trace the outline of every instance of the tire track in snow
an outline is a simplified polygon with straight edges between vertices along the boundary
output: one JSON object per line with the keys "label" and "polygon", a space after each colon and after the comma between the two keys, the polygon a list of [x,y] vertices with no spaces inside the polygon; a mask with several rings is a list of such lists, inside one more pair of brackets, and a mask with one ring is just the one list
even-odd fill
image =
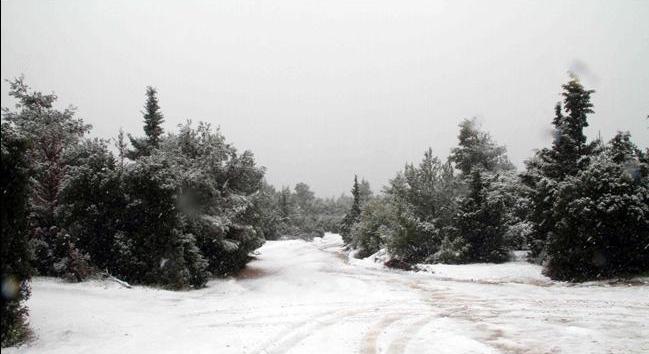
{"label": "tire track in snow", "polygon": [[414,322],[403,331],[401,336],[397,339],[391,342],[387,350],[387,354],[400,354],[405,352],[405,349],[408,344],[416,335],[422,328],[432,321],[434,317],[428,316]]}
{"label": "tire track in snow", "polygon": [[365,313],[374,311],[382,305],[378,304],[377,305],[354,310],[340,310],[328,311],[295,324],[288,329],[281,332],[272,339],[268,341],[259,349],[254,351],[254,353],[262,354],[285,353],[307,338],[316,333],[321,329],[340,323],[344,319]]}
{"label": "tire track in snow", "polygon": [[361,353],[364,354],[373,354],[378,353],[378,349],[377,342],[380,335],[393,323],[402,319],[405,314],[403,313],[393,313],[384,316],[381,320],[368,331],[365,335],[362,342]]}

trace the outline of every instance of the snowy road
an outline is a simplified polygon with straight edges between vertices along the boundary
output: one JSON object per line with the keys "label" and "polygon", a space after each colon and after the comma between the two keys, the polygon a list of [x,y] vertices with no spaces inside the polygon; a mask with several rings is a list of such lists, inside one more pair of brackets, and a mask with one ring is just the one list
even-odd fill
{"label": "snowy road", "polygon": [[36,279],[33,284],[33,296],[29,302],[32,326],[38,338],[29,345],[6,352],[45,353],[645,353],[649,352],[649,286],[609,286],[601,284],[573,286],[549,281],[540,275],[538,267],[522,263],[510,263],[503,265],[433,266],[435,273],[410,273],[386,270],[360,261],[348,262],[341,252],[340,237],[329,235],[315,242],[285,241],[269,242],[260,250],[260,254],[237,279],[211,281],[206,289],[184,292],[173,292],[141,287],[125,289],[114,283],[98,282],[68,284],[52,279]]}

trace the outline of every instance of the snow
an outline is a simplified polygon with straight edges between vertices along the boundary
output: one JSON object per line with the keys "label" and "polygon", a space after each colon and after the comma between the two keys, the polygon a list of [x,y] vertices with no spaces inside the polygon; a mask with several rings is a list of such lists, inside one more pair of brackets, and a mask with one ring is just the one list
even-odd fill
{"label": "snow", "polygon": [[532,264],[525,262],[510,262],[499,264],[476,264],[454,265],[443,264],[425,265],[419,265],[420,268],[432,272],[434,278],[442,280],[472,281],[484,283],[518,283],[527,284],[532,283],[540,285],[548,285],[554,283],[541,273],[542,267],[538,265]]}
{"label": "snow", "polygon": [[515,262],[498,265],[428,265],[426,271],[408,272],[387,269],[372,259],[357,260],[349,258],[338,235],[328,234],[311,242],[297,240],[269,241],[261,248],[258,256],[238,277],[211,281],[205,289],[181,292],[175,292],[139,286],[128,289],[108,280],[72,284],[49,278],[34,278],[32,298],[28,302],[35,339],[25,346],[2,350],[7,353],[352,353],[641,353],[649,351],[649,285],[613,286],[599,283],[577,286],[554,282],[542,276],[539,267],[523,262]]}

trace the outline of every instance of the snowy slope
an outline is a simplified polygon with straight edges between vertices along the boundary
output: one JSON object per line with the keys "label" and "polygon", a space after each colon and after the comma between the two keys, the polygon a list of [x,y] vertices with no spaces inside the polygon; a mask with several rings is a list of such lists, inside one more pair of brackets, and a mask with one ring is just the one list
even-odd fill
{"label": "snowy slope", "polygon": [[330,234],[311,243],[297,240],[267,242],[260,254],[237,279],[211,281],[206,289],[184,292],[173,292],[143,287],[123,288],[112,282],[64,283],[56,279],[38,278],[33,281],[33,294],[28,303],[36,339],[28,345],[2,351],[8,353],[549,353],[649,353],[649,286],[570,286],[550,281],[542,276],[538,267],[520,262],[502,265],[430,266],[434,272],[403,272],[390,270],[362,261],[349,261],[342,251],[340,236]]}

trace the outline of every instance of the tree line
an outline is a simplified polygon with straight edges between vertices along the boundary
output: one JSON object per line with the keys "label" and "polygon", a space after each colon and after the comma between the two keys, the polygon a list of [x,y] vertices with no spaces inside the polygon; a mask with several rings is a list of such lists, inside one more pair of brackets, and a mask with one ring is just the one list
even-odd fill
{"label": "tree line", "polygon": [[2,229],[2,347],[22,341],[27,333],[25,301],[30,294],[29,279],[34,274],[60,277],[77,282],[96,274],[111,275],[128,282],[173,289],[202,288],[211,277],[233,275],[251,259],[251,253],[269,239],[290,238],[312,239],[327,232],[339,232],[358,258],[368,256],[385,247],[393,257],[408,263],[428,262],[457,263],[506,261],[512,249],[529,249],[530,259],[545,264],[545,273],[557,280],[585,280],[649,272],[649,151],[637,149],[628,133],[619,133],[609,142],[587,141],[583,131],[592,112],[591,93],[574,78],[563,86],[563,101],[555,106],[553,145],[537,151],[520,174],[507,158],[506,150],[472,120],[461,122],[457,145],[444,161],[427,149],[420,164],[407,163],[380,193],[373,194],[367,181],[355,177],[351,195],[325,199],[317,198],[306,183],[277,189],[264,181],[265,168],[258,166],[251,151],[240,152],[209,124],[187,122],[166,133],[162,127],[164,119],[155,88],[146,88],[142,136],[135,136],[120,130],[115,140],[88,138],[91,127],[76,116],[74,108],[56,109],[57,96],[31,90],[21,77],[10,82],[9,94],[17,101],[15,107],[2,109],[2,152],[1,175],[3,206],[0,214]]}
{"label": "tree line", "polygon": [[10,82],[9,94],[17,101],[14,109],[2,108],[2,275],[3,279],[2,314],[2,347],[18,342],[26,336],[24,300],[29,296],[29,278],[33,274],[61,277],[73,281],[80,281],[93,274],[106,273],[128,282],[178,289],[202,287],[210,277],[229,275],[241,269],[250,259],[250,253],[261,246],[267,236],[275,237],[269,225],[263,168],[258,166],[251,151],[238,152],[218,130],[205,123],[195,125],[188,121],[172,132],[165,133],[162,127],[164,120],[155,89],[148,86],[143,114],[144,136],[132,136],[120,131],[114,143],[116,154],[111,151],[109,140],[87,138],[91,127],[75,116],[74,108],[56,109],[57,96],[32,90],[21,77]]}
{"label": "tree line", "polygon": [[649,269],[649,149],[641,150],[632,142],[629,132],[619,132],[608,143],[597,139],[589,142],[584,134],[589,114],[593,113],[591,97],[594,91],[585,89],[576,77],[571,78],[562,88],[562,102],[557,103],[553,120],[554,134],[552,146],[540,149],[527,161],[525,170],[519,173],[508,159],[505,147],[498,145],[488,133],[480,129],[475,120],[464,120],[460,125],[458,143],[445,161],[433,155],[432,150],[425,151],[423,160],[417,165],[410,163],[391,180],[384,193],[368,200],[360,198],[356,181],[352,189],[353,203],[345,217],[340,230],[344,240],[358,257],[366,257],[385,247],[391,256],[408,263],[451,263],[502,262],[508,260],[513,249],[528,249],[530,261],[544,264],[544,272],[555,280],[581,281],[646,273]]}
{"label": "tree line", "polygon": [[[238,152],[218,130],[205,123],[193,124],[189,121],[166,133],[163,128],[164,118],[159,103],[156,89],[147,86],[143,114],[143,136],[132,136],[121,129],[114,140],[87,138],[92,127],[75,115],[74,108],[56,109],[57,96],[32,90],[21,77],[10,82],[9,95],[16,100],[15,107],[2,109],[2,190],[3,194],[2,223],[2,347],[22,341],[27,333],[25,322],[27,311],[23,304],[30,294],[29,283],[32,274],[60,277],[70,281],[81,281],[99,273],[131,283],[151,285],[171,289],[201,288],[211,277],[231,275],[242,269],[251,258],[250,254],[268,239],[291,238],[311,239],[328,231],[337,232],[343,217],[352,203],[349,196],[325,199],[317,198],[305,182],[278,190],[264,180],[265,169],[257,165],[251,151]],[[364,182],[366,193],[370,193],[368,183]]]}

